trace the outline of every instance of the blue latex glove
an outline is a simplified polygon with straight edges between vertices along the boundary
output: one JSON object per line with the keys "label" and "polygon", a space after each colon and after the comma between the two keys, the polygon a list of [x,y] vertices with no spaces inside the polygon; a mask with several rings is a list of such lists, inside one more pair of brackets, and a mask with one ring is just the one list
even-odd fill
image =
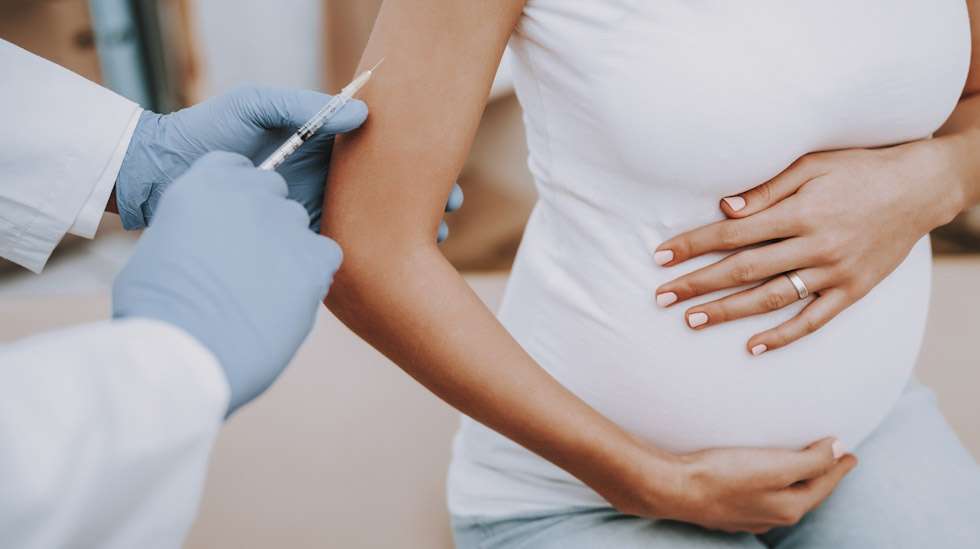
{"label": "blue latex glove", "polygon": [[149,318],[173,324],[197,339],[216,356],[227,377],[231,391],[229,413],[261,394],[280,375],[312,328],[317,311],[342,260],[341,249],[331,239],[309,232],[307,211],[295,201],[287,199],[287,187],[280,174],[258,171],[245,156],[218,152],[202,157],[165,195],[150,226],[137,245],[135,253],[115,281],[113,289],[113,314],[115,318]]}
{"label": "blue latex glove", "polygon": [[[248,157],[256,164],[260,163],[330,100],[332,96],[312,91],[249,87],[244,87],[172,114],[164,115],[146,112],[141,117],[117,179],[116,200],[123,226],[128,229],[142,228],[149,223],[166,188],[200,157],[211,151],[231,151]],[[319,231],[325,183],[329,168],[334,135],[358,128],[367,117],[367,107],[362,101],[353,100],[334,116],[318,133],[277,170],[287,180],[289,197],[303,205],[308,211],[311,230]],[[456,185],[447,211],[453,211],[461,205],[461,191]],[[449,234],[444,222],[440,228],[440,241]]]}

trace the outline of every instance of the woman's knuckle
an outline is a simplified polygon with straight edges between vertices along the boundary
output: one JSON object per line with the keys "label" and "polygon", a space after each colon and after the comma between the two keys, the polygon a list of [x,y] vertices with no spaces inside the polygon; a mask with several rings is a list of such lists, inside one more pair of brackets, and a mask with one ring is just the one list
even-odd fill
{"label": "woman's knuckle", "polygon": [[819,330],[822,326],[822,322],[818,318],[812,317],[806,317],[802,319],[803,328],[804,334],[812,334]]}
{"label": "woman's knuckle", "polygon": [[819,260],[825,264],[838,264],[842,258],[842,254],[840,246],[833,242],[826,242],[819,249]]}
{"label": "woman's knuckle", "polygon": [[779,309],[785,306],[786,303],[785,298],[781,292],[776,290],[771,290],[766,292],[763,298],[763,306],[767,311],[771,311]]}
{"label": "woman's knuckle", "polygon": [[733,281],[739,284],[744,284],[755,280],[755,268],[750,262],[738,262],[732,266],[731,277]]}
{"label": "woman's knuckle", "polygon": [[866,258],[864,253],[854,253],[850,254],[843,254],[842,260],[837,263],[841,271],[852,274],[867,273],[866,264]]}
{"label": "woman's knuckle", "polygon": [[837,263],[848,256],[843,252],[847,246],[847,240],[840,235],[832,234],[824,237],[820,242],[820,248],[822,252],[830,262]]}
{"label": "woman's knuckle", "polygon": [[800,222],[803,227],[810,232],[814,232],[824,227],[820,221],[820,213],[815,205],[807,201],[800,201],[797,206],[798,214],[800,217]]}
{"label": "woman's knuckle", "polygon": [[839,284],[852,283],[860,274],[860,270],[855,270],[855,266],[848,260],[844,260],[833,264],[827,265],[826,275],[829,281]]}
{"label": "woman's knuckle", "polygon": [[828,238],[824,237],[817,237],[810,240],[809,245],[809,250],[812,255],[814,260],[822,264],[831,263],[831,259],[833,254],[832,244]]}

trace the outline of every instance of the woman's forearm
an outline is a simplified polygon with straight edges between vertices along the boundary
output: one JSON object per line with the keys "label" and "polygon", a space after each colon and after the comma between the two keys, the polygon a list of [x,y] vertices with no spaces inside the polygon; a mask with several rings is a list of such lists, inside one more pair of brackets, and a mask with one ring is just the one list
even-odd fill
{"label": "woman's forearm", "polygon": [[943,127],[936,132],[936,139],[932,140],[939,149],[951,173],[952,187],[949,191],[956,199],[952,206],[952,210],[946,214],[947,221],[959,213],[980,203],[980,53],[980,0],[968,0],[967,4],[970,13],[973,56],[971,60],[963,97]]}
{"label": "woman's forearm", "polygon": [[919,205],[916,215],[908,219],[922,236],[948,223],[962,212],[980,203],[980,93],[972,93],[963,97],[946,122],[936,133],[934,138],[917,141],[887,149],[885,153],[891,153],[906,174],[917,174],[916,179],[929,187],[910,188],[906,201],[911,201]]}
{"label": "woman's forearm", "polygon": [[980,93],[974,93],[961,101],[945,125],[937,133],[937,138],[933,140],[934,144],[943,154],[945,162],[951,171],[950,190],[954,198],[946,215],[947,221],[957,214],[980,203]]}
{"label": "woman's forearm", "polygon": [[980,203],[980,52],[980,0],[968,0],[967,4],[970,13],[973,56],[971,60],[963,97],[943,127],[938,130],[933,141],[938,148],[950,170],[952,187],[949,191],[956,199],[947,215],[947,221],[956,215]]}
{"label": "woman's forearm", "polygon": [[[666,471],[659,475],[650,468],[651,455],[626,433],[565,389],[527,355],[434,246],[421,246],[409,251],[388,250],[379,256],[376,248],[360,255],[353,246],[326,302],[338,317],[422,384],[457,409],[551,461],[615,500],[608,491],[627,485],[634,474],[653,474],[645,481],[648,488],[657,477],[669,481]],[[643,472],[630,470],[643,462]],[[621,494],[623,502],[636,496]],[[662,454],[665,466],[672,456]]]}
{"label": "woman's forearm", "polygon": [[[527,355],[433,244],[446,196],[463,163],[474,135],[502,52],[522,9],[524,0],[496,0],[492,2],[458,2],[450,0],[386,0],[363,58],[365,67],[384,57],[386,62],[361,94],[372,114],[359,132],[337,139],[324,208],[323,231],[341,245],[346,255],[326,304],[349,327],[449,404],[577,476],[612,501],[629,499],[615,490],[651,488],[651,480],[670,476],[652,473],[671,457],[642,445],[560,385]],[[647,479],[642,483],[631,476],[641,463]]]}

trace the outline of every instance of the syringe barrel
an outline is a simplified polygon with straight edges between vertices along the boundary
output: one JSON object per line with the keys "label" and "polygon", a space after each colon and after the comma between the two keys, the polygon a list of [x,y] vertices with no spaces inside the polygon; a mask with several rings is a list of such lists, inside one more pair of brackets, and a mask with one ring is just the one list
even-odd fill
{"label": "syringe barrel", "polygon": [[274,171],[293,153],[301,147],[305,141],[299,134],[295,134],[282,145],[259,166],[259,169],[265,171]]}
{"label": "syringe barrel", "polygon": [[371,71],[365,71],[346,87],[305,124],[294,135],[259,166],[259,170],[271,171],[277,169],[286,159],[303,145],[307,140],[311,139],[324,124],[350,101],[360,88],[364,86],[371,77]]}
{"label": "syringe barrel", "polygon": [[332,117],[350,100],[351,96],[341,93],[331,99],[332,100],[312,118],[298,130],[297,134],[301,136],[305,140],[309,139]]}

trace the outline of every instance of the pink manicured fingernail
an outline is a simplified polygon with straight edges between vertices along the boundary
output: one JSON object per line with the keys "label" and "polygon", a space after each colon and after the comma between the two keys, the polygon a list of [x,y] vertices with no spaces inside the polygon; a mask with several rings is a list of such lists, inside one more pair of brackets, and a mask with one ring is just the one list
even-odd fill
{"label": "pink manicured fingernail", "polygon": [[667,307],[673,304],[678,301],[678,296],[673,292],[665,292],[667,293],[658,294],[656,297],[656,301],[659,307]]}
{"label": "pink manicured fingernail", "polygon": [[759,344],[751,348],[751,352],[754,356],[758,356],[766,352],[769,348],[764,344]]}
{"label": "pink manicured fingernail", "polygon": [[674,254],[672,250],[663,250],[655,252],[654,257],[654,261],[659,265],[664,265],[668,263],[673,260]]}
{"label": "pink manicured fingernail", "polygon": [[703,325],[707,323],[709,318],[708,315],[702,312],[696,312],[688,315],[688,323],[691,328],[695,328]]}
{"label": "pink manicured fingernail", "polygon": [[840,440],[835,440],[832,445],[832,450],[834,459],[839,459],[845,455],[846,451],[844,445]]}
{"label": "pink manicured fingernail", "polygon": [[730,197],[726,197],[723,199],[728,205],[732,211],[738,211],[742,209],[747,205],[745,199],[740,196],[732,196]]}

